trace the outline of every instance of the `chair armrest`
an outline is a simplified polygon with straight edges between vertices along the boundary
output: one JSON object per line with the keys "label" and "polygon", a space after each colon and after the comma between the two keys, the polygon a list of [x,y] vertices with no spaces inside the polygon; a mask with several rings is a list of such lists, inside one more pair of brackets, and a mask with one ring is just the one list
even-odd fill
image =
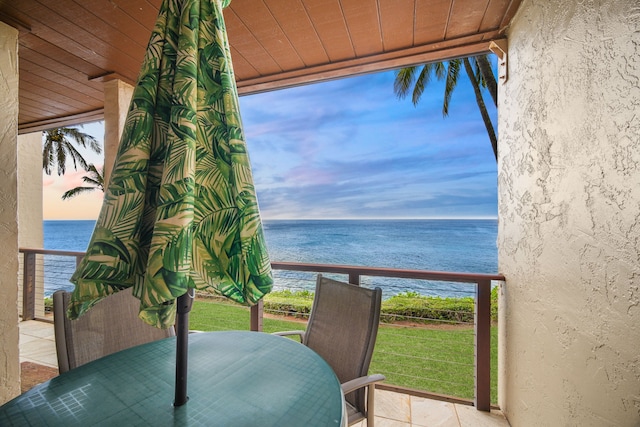
{"label": "chair armrest", "polygon": [[271,335],[284,336],[282,337],[298,335],[300,339],[300,343],[304,341],[305,331],[299,330],[295,330],[293,331],[289,331],[275,332]]}
{"label": "chair armrest", "polygon": [[64,324],[66,317],[65,291],[59,290],[53,293],[54,330],[56,351],[57,357],[59,374],[70,370],[70,366],[67,348],[65,326]]}
{"label": "chair armrest", "polygon": [[374,374],[368,376],[356,378],[352,380],[346,382],[341,385],[343,392],[345,395],[356,390],[385,380],[384,376],[380,374]]}

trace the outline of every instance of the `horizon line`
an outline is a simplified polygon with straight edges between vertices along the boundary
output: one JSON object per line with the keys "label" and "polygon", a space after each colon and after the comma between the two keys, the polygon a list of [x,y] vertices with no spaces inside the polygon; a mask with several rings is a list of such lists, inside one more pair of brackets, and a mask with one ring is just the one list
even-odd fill
{"label": "horizon line", "polygon": [[[345,217],[323,218],[266,218],[262,218],[263,221],[300,221],[304,220],[311,221],[329,221],[352,220],[393,220],[397,221],[406,220],[498,220],[498,216],[480,216],[476,217]],[[85,218],[43,218],[43,221],[97,221],[97,219]]]}

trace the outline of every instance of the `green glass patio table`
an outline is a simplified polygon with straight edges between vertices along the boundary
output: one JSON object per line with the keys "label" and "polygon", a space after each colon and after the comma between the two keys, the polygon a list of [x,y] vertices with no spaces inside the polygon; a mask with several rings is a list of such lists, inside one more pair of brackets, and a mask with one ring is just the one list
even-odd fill
{"label": "green glass patio table", "polygon": [[345,426],[344,398],[337,378],[327,363],[310,349],[290,339],[258,332],[237,331],[192,333],[189,342],[188,403],[178,408],[173,406],[175,375],[175,338],[168,338],[121,351],[76,368],[35,387],[0,407],[0,426],[175,426],[205,425],[210,426]]}

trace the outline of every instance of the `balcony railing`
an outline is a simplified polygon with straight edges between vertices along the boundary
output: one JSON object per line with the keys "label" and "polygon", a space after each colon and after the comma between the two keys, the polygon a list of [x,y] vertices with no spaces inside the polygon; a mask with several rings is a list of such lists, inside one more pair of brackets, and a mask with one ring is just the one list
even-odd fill
{"label": "balcony railing", "polygon": [[[277,273],[286,271],[345,275],[350,283],[360,286],[366,278],[375,277],[465,284],[474,298],[474,319],[473,323],[474,345],[474,398],[473,403],[477,410],[489,411],[491,407],[491,299],[492,281],[504,281],[503,275],[440,272],[436,271],[413,270],[337,265],[310,264],[283,262],[272,262],[272,267],[276,275],[276,286],[278,282]],[[21,267],[23,280],[22,287],[22,320],[40,319],[44,317],[43,313],[38,315],[36,307],[36,296],[39,287],[52,281],[67,282],[71,273],[85,254],[81,252],[59,251],[38,249],[19,249],[23,256]],[[264,303],[260,303],[250,309],[250,330],[261,331],[263,326]],[[66,270],[62,279],[56,277],[61,274],[49,270]],[[417,392],[423,396],[434,397],[430,392]],[[381,388],[399,389],[403,387],[383,386]]]}

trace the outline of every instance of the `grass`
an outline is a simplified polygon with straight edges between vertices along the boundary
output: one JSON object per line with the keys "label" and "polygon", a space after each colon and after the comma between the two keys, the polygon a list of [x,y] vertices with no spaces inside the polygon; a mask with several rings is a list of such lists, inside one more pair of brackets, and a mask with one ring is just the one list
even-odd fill
{"label": "grass", "polygon": [[[474,375],[473,361],[474,355],[473,334],[473,326],[442,326],[413,324],[404,326],[397,324],[381,324],[370,369],[371,373],[380,373],[386,376],[386,383],[400,386],[469,399],[473,399]],[[190,317],[190,329],[205,331],[228,330],[249,330],[250,314],[248,308],[217,300],[196,299]],[[301,330],[305,328],[305,322],[284,320],[280,318],[264,317],[263,330],[268,333],[289,330]],[[497,403],[497,328],[492,326],[491,402]],[[306,305],[310,296],[298,296],[298,303]],[[286,304],[281,301],[277,304],[282,310]],[[278,300],[287,298],[287,296],[277,295]],[[296,309],[297,317],[304,316]]]}

